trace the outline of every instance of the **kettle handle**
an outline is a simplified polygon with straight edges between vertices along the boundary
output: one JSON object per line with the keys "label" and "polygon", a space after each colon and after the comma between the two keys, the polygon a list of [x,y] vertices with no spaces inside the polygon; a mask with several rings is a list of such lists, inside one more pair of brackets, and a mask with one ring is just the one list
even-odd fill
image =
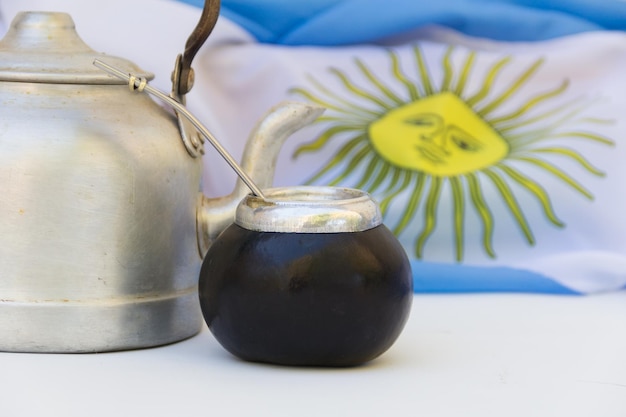
{"label": "kettle handle", "polygon": [[197,52],[204,43],[214,28],[219,16],[220,6],[220,0],[205,0],[203,10],[200,19],[198,23],[186,42],[184,52],[177,57],[175,68],[172,75],[172,83],[173,81],[172,92],[173,96],[181,102],[184,95],[188,93],[193,86],[194,80],[194,73],[191,67],[192,62]]}

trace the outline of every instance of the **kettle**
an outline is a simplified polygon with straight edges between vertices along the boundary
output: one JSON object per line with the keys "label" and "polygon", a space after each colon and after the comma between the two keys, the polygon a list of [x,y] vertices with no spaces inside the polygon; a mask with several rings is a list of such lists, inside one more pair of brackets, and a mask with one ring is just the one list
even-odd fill
{"label": "kettle", "polygon": [[[148,80],[153,76],[124,59],[95,52],[80,39],[71,16],[61,12],[21,12],[15,17],[0,45],[0,242],[0,350],[24,352],[98,352],[143,348],[175,342],[192,336],[201,330],[203,321],[198,300],[198,278],[203,257],[218,234],[232,222],[236,206],[249,191],[240,180],[231,195],[211,199],[199,193],[204,139],[186,119],[166,110],[145,94],[128,94],[128,85],[91,65],[98,57]],[[317,119],[323,109],[303,103],[285,102],[275,107],[260,121],[250,136],[240,165],[260,187],[270,187],[279,150],[290,134]],[[182,104],[193,83],[192,59],[210,33],[219,13],[219,2],[207,0],[197,27],[189,38],[184,53],[177,57],[173,78],[172,96]]]}

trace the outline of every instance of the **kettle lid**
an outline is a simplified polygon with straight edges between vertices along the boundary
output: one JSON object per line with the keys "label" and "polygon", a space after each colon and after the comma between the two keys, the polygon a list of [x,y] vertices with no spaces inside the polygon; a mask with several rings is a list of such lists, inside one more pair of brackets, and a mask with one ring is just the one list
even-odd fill
{"label": "kettle lid", "polygon": [[[20,12],[14,18],[5,36],[0,41],[0,81],[55,83],[74,84],[124,84],[124,82],[103,72],[92,64],[94,59],[105,55],[93,50],[81,39],[76,31],[74,22],[69,14],[57,12]],[[145,72],[126,59],[106,55],[107,62],[151,80],[154,74]]]}

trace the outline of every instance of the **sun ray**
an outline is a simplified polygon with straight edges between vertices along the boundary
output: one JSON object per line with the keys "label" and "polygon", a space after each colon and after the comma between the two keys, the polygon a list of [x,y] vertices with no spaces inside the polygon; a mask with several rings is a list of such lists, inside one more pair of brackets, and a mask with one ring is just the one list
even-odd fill
{"label": "sun ray", "polygon": [[355,62],[357,66],[365,76],[373,85],[377,87],[380,92],[388,98],[397,106],[405,104],[405,101],[401,99],[389,88],[382,83],[364,64],[361,60],[355,58]]}
{"label": "sun ray", "polygon": [[466,84],[472,69],[476,54],[473,50],[472,52],[468,54],[468,55],[460,73],[460,76],[456,86],[453,91],[458,97],[463,97]]}
{"label": "sun ray", "polygon": [[548,131],[541,130],[532,132],[532,134],[529,132],[527,137],[516,135],[515,139],[511,139],[511,143],[513,151],[510,154],[515,155],[520,151],[524,151],[531,146],[539,142],[544,142],[550,140],[556,140],[564,138],[575,139],[587,139],[604,145],[613,146],[616,144],[611,140],[599,135],[591,134],[587,132],[563,132],[555,133],[556,128]]}
{"label": "sun ray", "polygon": [[389,172],[391,169],[391,165],[386,162],[382,162],[380,169],[374,181],[367,187],[366,192],[373,193],[379,189],[382,184],[388,177]]}
{"label": "sun ray", "polygon": [[551,201],[545,189],[536,182],[521,173],[517,170],[503,163],[501,163],[498,167],[512,179],[536,197],[540,203],[544,213],[551,223],[559,227],[564,227],[565,225],[557,216],[553,209]]}
{"label": "sun ray", "polygon": [[433,232],[436,226],[437,218],[437,210],[441,193],[442,179],[441,177],[433,176],[431,179],[430,189],[427,198],[424,213],[424,226],[421,232],[416,239],[415,248],[415,252],[416,258],[421,259],[423,256],[423,250],[426,242]]}
{"label": "sun ray", "polygon": [[491,68],[484,81],[480,90],[473,96],[466,100],[467,105],[473,108],[474,106],[485,98],[491,90],[494,82],[497,77],[504,67],[511,60],[511,56],[507,56],[494,64]]}
{"label": "sun ray", "polygon": [[353,155],[349,163],[346,165],[344,170],[332,180],[329,183],[329,185],[334,186],[340,183],[341,181],[346,179],[350,174],[354,172],[355,168],[368,156],[372,156],[373,153],[371,148],[369,145],[365,145],[358,151]]}
{"label": "sun ray", "polygon": [[[380,203],[381,212],[384,216],[386,214],[390,204],[394,199],[398,195],[402,192],[407,189],[413,177],[417,177],[417,173],[412,171],[396,169],[393,175],[392,181],[385,196]],[[397,186],[400,174],[404,174],[404,177],[402,181],[399,186]]]}
{"label": "sun ray", "polygon": [[320,123],[324,122],[329,123],[333,122],[334,123],[340,123],[344,125],[359,127],[362,129],[370,122],[362,119],[360,120],[357,118],[351,118],[344,116],[322,115],[316,119],[315,123]]}
{"label": "sun ray", "polygon": [[615,120],[609,119],[594,118],[590,117],[585,117],[587,118],[582,118],[580,121],[584,123],[602,124],[606,124],[606,125],[615,123]]}
{"label": "sun ray", "polygon": [[323,167],[310,179],[305,183],[311,184],[317,181],[327,173],[337,166],[342,163],[344,159],[349,155],[351,151],[359,146],[363,147],[367,145],[364,144],[364,135],[360,135],[345,143],[330,161]]}
{"label": "sun ray", "polygon": [[369,162],[367,166],[363,172],[363,175],[361,179],[355,186],[355,188],[362,189],[368,184],[380,166],[387,163],[381,160],[380,158],[372,157]]}
{"label": "sun ray", "polygon": [[511,155],[515,154],[519,151],[524,151],[532,145],[538,142],[543,142],[546,140],[546,136],[552,133],[557,127],[552,128],[543,128],[531,131],[528,131],[523,134],[507,135],[507,141],[511,148]]}
{"label": "sun ray", "polygon": [[516,221],[527,241],[530,245],[534,245],[535,241],[530,228],[521,208],[510,188],[504,180],[496,173],[490,169],[482,170],[488,178],[493,182]]}
{"label": "sun ray", "polygon": [[391,178],[386,188],[383,192],[384,196],[386,196],[393,193],[396,189],[396,187],[400,180],[400,176],[404,173],[404,174],[408,171],[394,167],[391,171],[392,173]]}
{"label": "sun ray", "polygon": [[468,182],[471,200],[477,213],[481,219],[483,227],[482,240],[483,246],[489,257],[495,258],[495,252],[493,248],[493,237],[494,223],[493,216],[484,198],[477,176],[473,173],[466,175]]}
{"label": "sun ray", "polygon": [[490,119],[489,122],[493,125],[491,126],[496,126],[500,123],[512,120],[513,119],[519,119],[519,117],[525,114],[529,111],[534,107],[546,100],[552,98],[561,94],[566,90],[569,84],[569,80],[565,80],[561,85],[553,90],[546,93],[541,94],[532,98],[525,103],[520,106],[516,111],[504,116],[498,118]]}
{"label": "sun ray", "polygon": [[555,132],[563,126],[557,121],[551,124],[551,125],[532,130],[525,131],[513,134],[507,134],[506,139],[514,149],[520,148],[541,141],[545,141],[551,139],[558,139],[567,137],[572,138],[572,137],[588,139],[608,145],[614,145],[613,141],[600,135],[593,134],[586,132],[577,131],[567,132]]}
{"label": "sun ray", "polygon": [[577,162],[585,169],[589,172],[597,176],[605,176],[605,173],[593,165],[585,158],[578,152],[571,149],[559,147],[555,147],[551,148],[536,148],[526,151],[532,153],[537,153],[556,154],[565,156]]}
{"label": "sun ray", "polygon": [[506,101],[526,83],[530,77],[536,73],[538,69],[544,61],[543,59],[539,59],[529,68],[506,90],[499,96],[481,109],[476,109],[476,113],[486,118],[490,113],[496,109]]}
{"label": "sun ray", "polygon": [[450,87],[453,77],[453,71],[450,58],[451,54],[453,50],[453,46],[449,46],[447,49],[442,62],[444,71],[444,77],[441,85],[440,92],[449,91]]}
{"label": "sun ray", "polygon": [[[337,103],[338,103],[345,107],[338,107],[342,113],[350,115],[357,115],[362,119],[369,120],[373,117],[378,117],[381,115],[381,111],[373,110],[369,108],[358,105],[353,102],[347,100],[330,89],[321,84],[317,79],[312,76],[307,76],[307,78],[316,88],[321,93],[332,99]],[[332,72],[331,68],[328,72]]]}
{"label": "sun ray", "polygon": [[373,117],[378,117],[381,113],[354,105],[336,96],[330,96],[339,102],[344,104],[344,107],[318,97],[303,89],[299,88],[291,88],[290,93],[295,95],[299,95],[312,102],[326,108],[348,116],[359,118],[364,121],[370,120]]}
{"label": "sun ray", "polygon": [[364,123],[357,123],[353,124],[347,123],[347,119],[343,117],[332,116],[324,115],[325,116],[320,116],[314,121],[317,123],[335,123],[340,122],[341,124],[348,125],[359,126],[363,124]]}
{"label": "sun ray", "polygon": [[425,180],[425,175],[422,173],[417,173],[415,181],[415,185],[411,194],[411,196],[403,212],[397,225],[393,229],[393,234],[398,234],[402,233],[411,220],[413,219],[419,205],[421,198]]}
{"label": "sun ray", "polygon": [[456,261],[459,262],[463,259],[464,226],[465,210],[465,199],[461,183],[458,177],[450,177],[449,179],[451,186],[453,198],[454,216],[455,243]]}
{"label": "sun ray", "polygon": [[360,88],[351,82],[346,74],[344,74],[340,69],[332,68],[328,71],[338,77],[346,89],[368,101],[377,105],[384,111],[388,111],[394,108],[393,106],[377,97]]}
{"label": "sun ray", "polygon": [[585,103],[581,104],[581,99],[570,101],[561,106],[558,106],[550,110],[545,110],[540,114],[534,117],[517,120],[512,123],[508,123],[503,126],[499,124],[495,126],[501,134],[505,134],[510,131],[541,122],[559,115],[573,107],[577,107],[570,111],[553,122],[551,126],[559,126],[567,122],[572,121],[573,118],[577,116],[588,107]]}
{"label": "sun ray", "polygon": [[434,90],[431,81],[424,59],[419,46],[415,45],[413,48],[414,54],[416,59],[423,88],[424,88],[424,94],[427,96],[432,95]]}
{"label": "sun ray", "polygon": [[586,132],[573,131],[571,132],[563,132],[556,134],[552,134],[546,138],[563,138],[572,137],[588,139],[590,140],[599,142],[604,144],[613,146],[615,144],[612,140],[607,138],[600,135],[590,133]]}
{"label": "sun ray", "polygon": [[510,158],[513,159],[524,161],[539,167],[549,172],[563,181],[571,187],[583,195],[590,200],[593,200],[593,195],[588,190],[575,180],[566,173],[552,164],[546,161],[533,157],[515,156]]}
{"label": "sun ray", "polygon": [[393,74],[398,81],[405,86],[409,94],[410,102],[417,101],[420,97],[419,91],[414,83],[410,81],[406,75],[401,71],[399,59],[395,52],[391,52],[390,54]]}
{"label": "sun ray", "polygon": [[291,158],[295,159],[303,153],[317,151],[323,147],[335,136],[341,133],[349,132],[354,131],[358,131],[363,130],[358,127],[354,126],[342,125],[335,125],[330,127],[323,132],[313,141],[299,146],[293,154]]}

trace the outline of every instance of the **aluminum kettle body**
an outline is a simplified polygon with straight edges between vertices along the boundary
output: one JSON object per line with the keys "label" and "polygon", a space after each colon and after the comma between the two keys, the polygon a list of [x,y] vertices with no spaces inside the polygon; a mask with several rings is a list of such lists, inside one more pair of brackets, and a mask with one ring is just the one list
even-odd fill
{"label": "aluminum kettle body", "polygon": [[[77,36],[72,18],[64,13],[24,12],[17,15],[0,44],[0,258],[0,350],[26,352],[97,352],[141,348],[179,341],[198,333],[202,326],[197,287],[202,258],[217,235],[232,222],[237,204],[248,192],[240,182],[230,196],[210,199],[199,193],[202,167],[202,142],[196,132],[145,94],[129,93],[129,87],[93,66],[94,58],[102,58],[146,79],[152,77],[125,60],[94,52]],[[253,131],[244,151],[243,166],[263,188],[271,185],[276,158],[282,144],[291,133],[315,119],[323,110],[306,104],[284,103],[271,110]],[[194,75],[189,64],[217,18],[216,0],[206,4],[191,44],[177,60],[173,96],[183,101]]]}
{"label": "aluminum kettle body", "polygon": [[[0,101],[3,105],[0,121],[0,298],[0,350],[73,352],[114,350],[156,345],[183,339],[199,332],[201,321],[197,305],[196,284],[201,259],[198,255],[196,235],[196,203],[201,172],[201,159],[190,157],[180,142],[171,140],[179,135],[176,121],[145,95],[129,95],[123,86],[83,85],[4,82],[0,88]],[[136,113],[116,104],[121,100],[146,110]]]}

